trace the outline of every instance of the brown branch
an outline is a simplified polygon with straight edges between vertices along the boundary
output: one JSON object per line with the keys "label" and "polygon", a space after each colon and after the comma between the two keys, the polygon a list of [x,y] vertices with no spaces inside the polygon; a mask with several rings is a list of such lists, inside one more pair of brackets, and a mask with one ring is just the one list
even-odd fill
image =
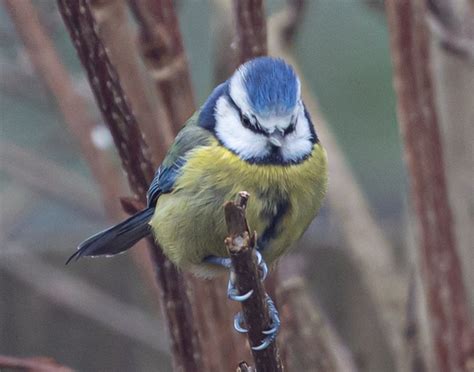
{"label": "brown branch", "polygon": [[[68,128],[78,142],[83,155],[99,188],[106,212],[111,219],[118,220],[124,217],[117,199],[124,191],[124,181],[109,152],[108,145],[97,146],[93,139],[100,131],[105,131],[107,136],[107,129],[100,125],[95,124],[88,115],[89,100],[74,89],[74,85],[55,48],[39,19],[35,8],[30,0],[6,1],[7,7],[12,15],[13,21],[24,44],[36,71],[56,101],[59,108],[63,114],[64,120]],[[59,186],[48,188],[53,179],[80,196],[85,196],[73,183],[78,177],[65,177],[55,166],[50,166],[40,159],[33,163],[33,159],[28,159],[15,150],[16,157],[20,162],[16,168],[8,163],[10,170],[30,183],[34,182],[44,192],[51,192],[50,196],[59,197],[62,190]],[[131,252],[135,261],[154,295],[156,294],[156,288],[154,274],[145,251],[137,249]],[[51,179],[45,179],[46,172],[51,170]],[[72,201],[72,195],[63,195],[65,199]],[[39,169],[31,169],[31,164],[36,164]],[[30,173],[24,168],[28,166]],[[38,174],[42,170],[45,174]],[[23,157],[25,161],[21,163]]]}
{"label": "brown branch", "polygon": [[239,53],[239,65],[255,57],[267,55],[267,42],[266,21],[263,0],[233,0],[235,17],[236,17],[236,42]]}
{"label": "brown branch", "polygon": [[5,0],[5,5],[13,20],[16,28],[28,52],[35,69],[53,95],[69,129],[79,139],[79,144],[86,160],[90,166],[91,171],[103,196],[104,203],[107,210],[116,212],[120,209],[116,199],[120,192],[118,185],[114,181],[117,177],[117,171],[111,164],[109,157],[93,143],[92,136],[81,136],[80,132],[92,133],[98,126],[96,121],[88,115],[88,106],[84,99],[75,92],[71,78],[55,52],[52,42],[45,32],[34,7],[29,0]]}
{"label": "brown branch", "polygon": [[[190,78],[176,16],[174,9],[169,1],[129,0],[130,6],[138,21],[140,28],[140,48],[149,72],[155,80],[161,102],[165,105],[174,124],[173,128],[176,133],[190,114],[194,107]],[[243,355],[247,356],[248,352],[241,338],[232,330],[232,315],[237,305],[222,300],[225,296],[225,288],[219,279],[214,279],[206,281],[197,281],[189,274],[185,274],[192,291],[193,301],[193,309],[199,332],[204,365],[207,370],[230,370]]]}
{"label": "brown branch", "polygon": [[72,368],[66,367],[61,365],[52,358],[48,357],[40,356],[26,358],[22,358],[0,355],[0,370],[8,368],[8,370],[17,370],[33,372],[73,372]]}
{"label": "brown branch", "polygon": [[[235,279],[236,287],[240,293],[247,293],[253,289],[253,295],[242,303],[243,314],[248,332],[249,343],[252,347],[260,345],[264,337],[263,331],[271,328],[271,321],[269,315],[269,311],[266,300],[267,295],[263,287],[258,270],[254,253],[255,241],[255,232],[251,237],[245,215],[245,209],[249,196],[246,192],[240,192],[237,202],[227,202],[224,207],[225,218],[229,234],[225,241],[228,250],[232,261],[233,272],[231,275],[235,274]],[[269,347],[261,351],[252,350],[253,356],[257,371],[282,371],[283,367],[279,355],[278,349],[274,341]]]}
{"label": "brown branch", "polygon": [[280,35],[282,42],[289,46],[294,42],[297,35],[298,29],[303,21],[304,14],[308,4],[306,0],[287,0],[286,15],[286,20],[285,24],[281,27],[281,35]]}
{"label": "brown branch", "polygon": [[309,88],[296,60],[280,37],[282,28],[286,23],[287,14],[283,11],[271,17],[269,21],[269,50],[271,55],[283,58],[294,67],[300,77],[302,93],[305,104],[311,116],[322,143],[328,153],[329,179],[331,180],[328,195],[328,205],[336,217],[347,245],[347,251],[354,266],[360,275],[362,283],[367,290],[373,302],[376,315],[375,321],[380,323],[390,349],[391,356],[398,366],[398,370],[406,370],[406,358],[404,354],[404,341],[402,336],[407,282],[406,277],[397,266],[393,251],[381,228],[371,214],[369,205],[351,170],[342,150],[321,113],[316,98]]}
{"label": "brown branch", "polygon": [[280,344],[285,346],[282,350],[282,355],[286,368],[292,371],[340,372],[355,372],[357,368],[350,352],[339,338],[320,306],[312,298],[306,281],[302,276],[305,270],[304,258],[293,254],[285,258],[279,265],[280,286],[277,290],[282,319],[286,325],[282,330],[280,337]]}
{"label": "brown branch", "polygon": [[417,309],[419,302],[419,296],[417,282],[415,273],[412,273],[410,277],[408,298],[406,312],[406,320],[405,335],[407,351],[411,371],[416,372],[424,372],[428,370],[427,367],[426,354],[421,350],[422,343],[420,339],[420,322],[418,318],[419,309]]}
{"label": "brown branch", "polygon": [[128,0],[130,7],[138,22],[140,30],[139,48],[148,71],[155,84],[157,93],[162,101],[164,108],[171,123],[175,133],[179,130],[195,109],[191,80],[178,22],[172,0]]}
{"label": "brown branch", "polygon": [[430,65],[429,42],[426,26],[426,12],[422,1],[404,0],[391,0],[386,2],[390,30],[392,59],[394,67],[394,85],[398,100],[398,117],[405,148],[407,167],[411,177],[411,197],[417,217],[418,240],[418,252],[427,296],[429,317],[432,325],[431,333],[439,370],[444,371],[461,371],[467,369],[474,357],[474,337],[468,314],[468,308],[457,244],[453,229],[453,224],[447,190],[443,149],[435,101]]}
{"label": "brown branch", "polygon": [[156,104],[157,98],[153,87],[148,78],[147,73],[139,58],[139,53],[134,36],[134,32],[128,21],[127,7],[124,0],[91,0],[91,9],[96,20],[100,37],[107,49],[110,60],[116,69],[122,85],[138,123],[144,133],[155,160],[155,164],[161,162],[174,138],[171,125],[162,104]]}
{"label": "brown branch", "polygon": [[467,0],[428,0],[426,2],[428,11],[427,16],[431,31],[436,35],[436,40],[441,46],[446,51],[471,62],[471,67],[474,60],[474,2]]}
{"label": "brown branch", "polygon": [[238,368],[237,367],[237,372],[255,372],[255,370],[244,361],[242,361],[241,363],[240,361]]}
{"label": "brown branch", "polygon": [[[97,28],[89,4],[88,0],[58,0],[60,11],[82,63],[85,68],[99,107],[112,134],[131,188],[134,193],[143,203],[146,199],[146,191],[153,176],[153,166],[149,160],[148,153],[134,116],[128,104],[116,72],[97,33]],[[151,256],[156,269],[159,284],[162,291],[163,304],[169,329],[174,366],[178,370],[201,370],[202,357],[185,282],[175,266],[170,263],[164,256],[160,248],[154,244],[153,240],[149,239]]]}

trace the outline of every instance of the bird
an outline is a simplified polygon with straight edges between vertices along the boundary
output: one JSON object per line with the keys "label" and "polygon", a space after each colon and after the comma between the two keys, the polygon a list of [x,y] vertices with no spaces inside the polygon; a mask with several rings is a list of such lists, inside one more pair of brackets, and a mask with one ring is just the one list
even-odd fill
{"label": "bird", "polygon": [[[257,234],[256,253],[263,281],[270,266],[289,250],[305,231],[316,216],[326,193],[328,181],[326,152],[319,139],[310,116],[301,96],[301,83],[294,69],[281,58],[259,57],[240,65],[229,78],[215,88],[199,110],[190,117],[178,134],[149,186],[146,208],[122,222],[94,235],[81,243],[67,262],[85,256],[115,255],[124,252],[145,236],[153,235],[170,261],[183,270],[189,271],[200,277],[213,277],[226,270],[232,269],[229,256],[224,243],[227,231],[222,207],[226,201],[234,199],[240,191],[246,190],[253,197],[245,210],[248,223]],[[280,319],[272,300],[266,296],[273,327],[265,332],[265,340],[254,350],[262,350],[273,342],[280,327]],[[228,286],[228,298],[237,301],[246,301],[252,293],[239,294],[230,274]],[[234,319],[234,328],[240,332],[246,332],[242,325],[242,316],[239,312]]]}

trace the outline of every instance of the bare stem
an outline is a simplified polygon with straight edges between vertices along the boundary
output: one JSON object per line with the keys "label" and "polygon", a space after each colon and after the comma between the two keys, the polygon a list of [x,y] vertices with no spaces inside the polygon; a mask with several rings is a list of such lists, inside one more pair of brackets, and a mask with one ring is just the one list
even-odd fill
{"label": "bare stem", "polygon": [[70,372],[74,371],[71,368],[63,366],[59,364],[53,359],[49,357],[45,357],[41,356],[40,357],[20,358],[2,355],[0,355],[0,369],[7,368],[10,370],[17,370],[45,372]]}
{"label": "bare stem", "polygon": [[[90,7],[89,0],[58,0],[60,11],[82,63],[86,70],[91,86],[100,109],[113,137],[131,188],[140,201],[145,202],[146,198],[146,191],[154,173],[154,168],[149,159],[148,152],[135,118],[125,97],[116,72],[98,35],[97,28]],[[202,358],[190,304],[184,280],[174,265],[165,258],[161,249],[149,238],[150,251],[158,278],[158,283],[162,291],[163,302],[171,340],[171,345],[174,365],[177,370],[201,370]]]}
{"label": "bare stem", "polygon": [[237,38],[236,42],[239,53],[239,63],[243,63],[253,58],[261,56],[267,55],[267,44],[266,21],[263,0],[233,0],[235,17],[236,17],[236,34]]}
{"label": "bare stem", "polygon": [[417,218],[419,236],[418,247],[428,304],[428,312],[432,327],[431,331],[438,367],[442,372],[466,370],[474,357],[472,326],[468,317],[468,308],[457,244],[453,230],[453,223],[447,190],[443,148],[434,96],[434,92],[430,66],[429,42],[426,25],[426,12],[423,1],[411,0],[391,0],[386,2],[391,38],[391,50],[394,69],[394,85],[398,100],[398,117],[404,143],[408,170],[411,176],[411,196]]}
{"label": "bare stem", "polygon": [[[266,300],[267,295],[261,282],[255,258],[254,250],[255,246],[255,232],[251,237],[245,215],[245,209],[249,195],[245,192],[240,192],[237,202],[227,202],[224,207],[225,217],[228,230],[228,236],[225,241],[232,261],[232,264],[236,279],[236,287],[240,293],[247,293],[253,289],[253,295],[247,300],[242,303],[242,309],[248,333],[249,342],[252,347],[260,345],[264,337],[263,331],[271,328],[271,322]],[[279,352],[276,344],[274,341],[269,347],[261,351],[252,351],[257,371],[282,371],[283,367],[279,356]]]}
{"label": "bare stem", "polygon": [[155,84],[157,92],[163,102],[166,111],[175,133],[179,130],[195,109],[192,86],[177,17],[172,0],[128,0],[132,11],[136,18],[140,29],[139,48],[148,71]]}

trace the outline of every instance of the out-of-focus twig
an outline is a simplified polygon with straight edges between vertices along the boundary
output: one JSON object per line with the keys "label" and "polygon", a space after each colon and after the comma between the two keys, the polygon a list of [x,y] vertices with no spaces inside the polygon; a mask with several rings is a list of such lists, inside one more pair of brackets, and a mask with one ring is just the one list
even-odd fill
{"label": "out-of-focus twig", "polygon": [[[175,135],[195,108],[189,71],[179,29],[179,25],[172,2],[168,0],[157,1],[145,0],[127,0],[138,22],[140,31],[139,47],[148,70],[156,84],[159,102],[163,105],[171,121]],[[206,369],[213,370],[228,370],[235,367],[236,362],[248,353],[238,334],[232,330],[232,310],[236,305],[225,300],[225,288],[219,278],[205,281],[197,281],[189,274],[185,274],[191,289],[193,308],[203,353],[203,362]]]}
{"label": "out-of-focus twig", "polygon": [[117,170],[112,165],[108,156],[103,154],[103,150],[94,144],[92,136],[84,136],[80,133],[91,133],[95,131],[98,123],[88,115],[88,106],[84,99],[75,92],[71,78],[61,62],[50,39],[44,31],[35,9],[29,0],[5,0],[4,3],[12,18],[19,34],[33,63],[35,69],[53,95],[69,129],[79,140],[79,144],[101,191],[106,209],[115,213],[120,207],[117,202],[117,198],[120,192],[119,185],[114,182],[117,177]]}
{"label": "out-of-focus twig", "polygon": [[466,370],[474,358],[474,336],[468,313],[468,306],[454,229],[447,189],[443,147],[440,130],[430,67],[429,39],[426,22],[426,11],[423,1],[405,0],[388,0],[387,6],[391,43],[391,51],[394,70],[394,84],[398,102],[398,117],[404,143],[408,170],[411,176],[411,196],[417,218],[418,242],[418,251],[427,298],[432,340],[439,370],[444,372]]}
{"label": "out-of-focus twig", "polygon": [[[474,261],[474,212],[474,181],[474,168],[471,163],[474,158],[474,148],[472,144],[474,140],[474,106],[471,101],[474,94],[474,2],[469,0],[432,0],[427,2],[428,11],[427,16],[430,31],[430,46],[432,73],[434,88],[436,92],[436,102],[439,122],[442,138],[447,187],[454,222],[453,226],[464,275],[465,283],[474,283],[474,271],[471,266]],[[474,285],[467,285],[466,289],[470,298],[470,317],[474,319]]]}
{"label": "out-of-focus twig", "polygon": [[287,16],[285,10],[271,17],[268,24],[269,32],[269,51],[271,55],[283,58],[295,68],[300,78],[303,98],[307,108],[310,113],[323,145],[328,152],[330,185],[328,195],[329,206],[337,218],[347,245],[349,255],[361,276],[363,284],[368,291],[374,303],[377,316],[376,321],[381,322],[388,343],[391,349],[391,355],[400,370],[405,370],[406,359],[404,355],[403,338],[403,324],[406,295],[407,280],[397,267],[392,249],[381,228],[370,213],[369,205],[352,172],[336,139],[330,130],[329,126],[321,114],[316,99],[307,85],[304,76],[300,70],[296,61],[287,45],[281,40],[281,31],[285,24]]}
{"label": "out-of-focus twig", "polygon": [[277,292],[282,319],[286,321],[281,333],[280,344],[285,345],[282,349],[282,357],[288,370],[295,371],[334,372],[355,372],[357,368],[350,352],[341,341],[320,307],[311,297],[305,280],[301,275],[304,270],[303,258],[295,255],[289,255],[279,265],[279,272],[280,283]]}
{"label": "out-of-focus twig", "polygon": [[192,86],[178,21],[172,0],[128,0],[131,9],[137,19],[140,30],[140,39],[139,47],[146,66],[156,86],[157,92],[170,121],[176,133],[195,110]]}
{"label": "out-of-focus twig", "polygon": [[281,37],[283,43],[287,45],[291,45],[294,41],[300,26],[303,21],[304,14],[308,4],[306,0],[287,0],[286,13],[286,24],[282,25],[280,38]]}
{"label": "out-of-focus twig", "polygon": [[[261,281],[254,252],[255,246],[255,233],[251,235],[245,216],[245,209],[250,195],[245,192],[240,192],[236,202],[231,201],[226,203],[224,207],[225,218],[229,236],[224,240],[232,260],[233,276],[235,272],[235,283],[239,293],[246,293],[253,291],[252,296],[242,303],[243,315],[248,333],[249,344],[253,347],[260,345],[265,336],[262,332],[272,327],[266,300],[267,295]],[[265,349],[260,351],[251,350],[257,371],[282,371],[283,367],[275,341]]]}
{"label": "out-of-focus twig", "polygon": [[157,105],[158,99],[154,87],[150,83],[144,67],[140,62],[139,53],[134,37],[134,32],[128,20],[127,8],[124,0],[91,0],[91,8],[96,19],[100,37],[106,47],[112,63],[117,70],[122,85],[138,123],[144,133],[156,164],[162,160],[174,137],[167,114],[162,103]]}
{"label": "out-of-focus twig", "polygon": [[[92,89],[105,120],[111,132],[128,178],[131,189],[142,202],[146,202],[146,191],[154,173],[154,169],[149,159],[147,148],[143,141],[142,136],[119,81],[117,74],[98,35],[96,25],[89,4],[88,0],[58,0],[60,11],[82,63],[86,70]],[[164,309],[171,339],[171,345],[174,365],[177,370],[201,370],[202,356],[190,304],[185,282],[175,266],[166,259],[161,250],[153,241],[149,238],[151,256],[155,265],[159,285],[162,292]]]}
{"label": "out-of-focus twig", "polygon": [[474,3],[469,0],[430,0],[426,1],[428,13],[427,18],[431,30],[443,49],[460,57],[470,60],[471,64],[474,63]]}
{"label": "out-of-focus twig", "polygon": [[412,273],[410,278],[408,298],[407,302],[405,335],[408,359],[410,364],[411,371],[418,372],[423,372],[427,371],[427,365],[426,354],[421,350],[420,331],[420,326],[418,316],[419,310],[417,307],[419,303],[418,297],[420,297],[418,285],[416,278],[415,273]]}
{"label": "out-of-focus twig", "polygon": [[26,358],[22,358],[0,355],[0,370],[8,370],[12,371],[16,370],[32,372],[74,372],[71,368],[60,365],[59,363],[52,358],[48,357],[40,356]]}
{"label": "out-of-focus twig", "polygon": [[86,179],[54,163],[42,158],[39,154],[26,150],[8,142],[0,141],[0,168],[8,174],[34,190],[59,200],[64,201],[77,211],[82,211],[85,215],[98,217],[103,215],[99,200],[94,192],[90,190],[89,184]]}
{"label": "out-of-focus twig", "polygon": [[239,64],[243,63],[250,59],[261,56],[267,55],[267,39],[266,20],[263,0],[233,0],[234,10],[236,21],[236,43],[238,51],[239,60]]}
{"label": "out-of-focus twig", "polygon": [[[84,157],[98,185],[108,216],[116,221],[124,217],[118,201],[119,196],[124,192],[124,181],[109,152],[109,139],[110,135],[105,125],[94,123],[88,115],[88,99],[75,90],[71,79],[66,69],[62,63],[53,43],[41,23],[34,6],[30,0],[20,0],[5,2],[11,14],[15,25],[23,41],[34,68],[56,101],[58,106],[63,114],[65,122],[79,144]],[[153,271],[148,258],[144,250],[133,250],[133,257],[146,281],[155,295],[156,289]],[[43,182],[38,184],[45,191],[47,184],[42,176],[32,179],[32,175],[37,175],[37,171],[32,170],[31,175],[16,167],[17,175],[21,174],[27,179],[33,182]],[[59,178],[51,178],[50,183],[60,179],[60,173],[56,172],[51,175]],[[71,185],[65,184],[82,195],[78,188]],[[76,179],[73,176],[71,180],[64,180],[63,184]],[[56,197],[61,190],[56,189]]]}
{"label": "out-of-focus twig", "polygon": [[163,332],[158,331],[161,327],[158,321],[150,317],[141,310],[118,300],[110,295],[82,280],[66,273],[41,259],[38,255],[14,242],[2,241],[4,247],[0,253],[0,266],[1,270],[8,273],[17,279],[25,283],[53,303],[64,307],[73,312],[88,318],[155,351],[167,353],[169,348],[168,341]]}

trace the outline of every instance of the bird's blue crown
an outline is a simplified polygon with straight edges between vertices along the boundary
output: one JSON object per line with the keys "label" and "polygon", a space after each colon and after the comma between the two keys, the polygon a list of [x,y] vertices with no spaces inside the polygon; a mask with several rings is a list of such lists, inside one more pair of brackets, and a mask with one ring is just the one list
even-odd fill
{"label": "bird's blue crown", "polygon": [[262,57],[250,61],[242,66],[243,79],[249,102],[253,111],[258,114],[264,116],[273,114],[282,115],[290,113],[294,108],[297,102],[299,84],[298,79],[293,69],[281,59],[266,57]]}

